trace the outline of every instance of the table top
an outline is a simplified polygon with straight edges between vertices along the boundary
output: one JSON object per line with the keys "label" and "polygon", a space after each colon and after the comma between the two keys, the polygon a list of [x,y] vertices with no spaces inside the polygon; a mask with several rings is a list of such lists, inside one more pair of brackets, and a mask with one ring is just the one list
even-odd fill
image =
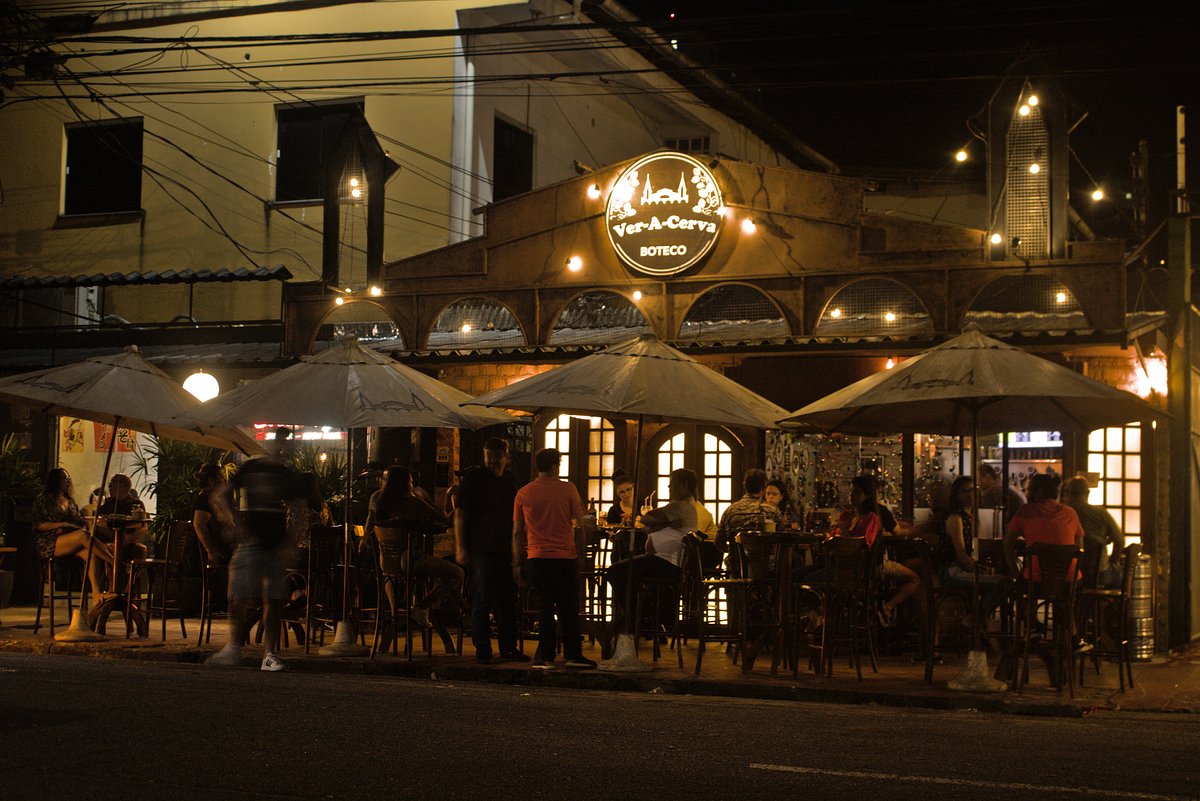
{"label": "table top", "polygon": [[824,541],[826,537],[823,533],[807,531],[785,529],[771,532],[747,530],[739,532],[736,537],[737,541],[742,542],[752,540],[762,543],[795,544],[811,544]]}
{"label": "table top", "polygon": [[5,546],[0,546],[0,555],[16,553],[17,551],[17,547]]}

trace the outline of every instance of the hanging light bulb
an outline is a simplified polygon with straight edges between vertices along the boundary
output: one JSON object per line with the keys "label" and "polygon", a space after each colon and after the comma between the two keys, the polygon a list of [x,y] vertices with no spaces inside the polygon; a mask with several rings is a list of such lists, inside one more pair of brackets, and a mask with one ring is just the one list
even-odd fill
{"label": "hanging light bulb", "polygon": [[639,302],[643,297],[643,293],[639,290],[635,290],[632,294],[632,298],[634,302]]}
{"label": "hanging light bulb", "polygon": [[344,298],[340,296],[336,296],[334,301],[336,305],[340,306],[344,304]]}
{"label": "hanging light bulb", "polygon": [[1037,106],[1039,104],[1039,100],[1038,95],[1032,94],[1026,99],[1026,104],[1031,107]]}
{"label": "hanging light bulb", "polygon": [[370,286],[370,296],[378,297],[382,295],[382,291],[381,287],[377,286]]}
{"label": "hanging light bulb", "polygon": [[1031,110],[1029,105],[1023,104],[1019,107],[1018,112],[1020,116],[1024,117],[1029,115]]}
{"label": "hanging light bulb", "polygon": [[993,233],[990,238],[990,242],[994,245],[999,245],[1003,240],[1003,236],[999,233]]}
{"label": "hanging light bulb", "polygon": [[202,371],[198,371],[188,376],[181,384],[185,390],[202,402],[209,400],[218,395],[220,390],[219,383],[215,377]]}
{"label": "hanging light bulb", "polygon": [[1091,194],[1092,201],[1099,201],[1103,200],[1105,196],[1104,191],[1098,187],[1093,190]]}
{"label": "hanging light bulb", "polygon": [[583,266],[583,261],[581,257],[577,255],[573,255],[567,259],[566,266],[572,272],[579,272]]}
{"label": "hanging light bulb", "polygon": [[895,368],[895,361],[893,357],[888,357],[885,364],[885,369],[889,370]]}
{"label": "hanging light bulb", "polygon": [[965,162],[968,158],[968,154],[965,149],[961,149],[956,152],[955,157],[956,162]]}
{"label": "hanging light bulb", "polygon": [[896,318],[895,313],[891,311],[887,311],[884,315],[885,321],[889,323],[895,322]]}
{"label": "hanging light bulb", "polygon": [[1032,174],[1036,174],[1040,173],[1041,169],[1039,164],[1035,162],[1029,166],[1029,172]]}
{"label": "hanging light bulb", "polygon": [[601,187],[597,184],[594,183],[587,187],[587,195],[589,198],[594,200],[600,198],[601,194]]}
{"label": "hanging light bulb", "polygon": [[752,218],[744,218],[741,224],[742,231],[746,234],[753,234],[756,230],[757,226],[755,222]]}
{"label": "hanging light bulb", "polygon": [[831,318],[835,319],[839,319],[842,315],[842,310],[839,308],[834,308],[830,313]]}

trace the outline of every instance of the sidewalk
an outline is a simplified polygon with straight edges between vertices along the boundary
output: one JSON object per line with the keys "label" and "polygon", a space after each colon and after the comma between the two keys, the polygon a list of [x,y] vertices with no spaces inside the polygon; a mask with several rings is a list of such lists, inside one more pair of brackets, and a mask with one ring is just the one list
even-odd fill
{"label": "sidewalk", "polygon": [[[1030,667],[1030,682],[1022,693],[975,694],[950,691],[945,685],[961,671],[965,659],[959,654],[945,653],[945,663],[935,667],[933,685],[923,683],[923,663],[913,664],[909,657],[882,657],[877,675],[866,662],[861,683],[844,663],[836,664],[833,678],[823,679],[803,670],[795,680],[786,670],[771,678],[769,654],[760,658],[749,675],[744,675],[719,645],[707,647],[700,676],[693,675],[696,653],[694,642],[684,646],[684,669],[678,669],[676,653],[665,648],[657,667],[646,673],[618,674],[599,671],[533,670],[526,665],[479,665],[474,661],[469,641],[465,643],[466,656],[443,655],[441,644],[436,642],[432,659],[419,652],[412,661],[383,654],[375,659],[322,657],[314,646],[308,656],[294,640],[281,654],[289,670],[301,672],[355,674],[613,691],[657,693],[970,710],[1046,716],[1082,716],[1096,710],[1152,712],[1200,712],[1200,643],[1134,667],[1135,688],[1118,692],[1116,664],[1105,663],[1099,676],[1088,663],[1084,687],[1077,687],[1074,699],[1051,688],[1045,668],[1037,659]],[[211,646],[197,647],[198,619],[187,620],[189,639],[181,638],[177,619],[168,623],[167,642],[160,641],[161,624],[153,620],[149,639],[125,639],[123,621],[114,618],[105,641],[97,643],[61,643],[53,640],[44,626],[36,637],[33,633],[34,608],[17,607],[1,610],[0,651],[198,663],[225,643],[227,632],[224,620],[214,622]],[[262,649],[249,647],[243,664],[256,667]],[[650,662],[650,645],[643,642],[641,659]],[[599,659],[597,647],[584,648],[589,657]],[[69,619],[64,609],[58,609],[58,621]],[[526,642],[526,653],[533,652],[533,643]]]}

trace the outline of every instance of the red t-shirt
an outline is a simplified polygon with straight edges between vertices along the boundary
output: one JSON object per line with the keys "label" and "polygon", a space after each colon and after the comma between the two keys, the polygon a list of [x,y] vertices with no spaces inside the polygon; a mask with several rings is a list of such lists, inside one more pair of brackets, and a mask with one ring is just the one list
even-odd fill
{"label": "red t-shirt", "polygon": [[584,514],[578,490],[573,484],[556,478],[539,476],[519,490],[515,498],[513,515],[514,521],[523,521],[525,525],[528,558],[575,559],[576,555],[573,521]]}
{"label": "red t-shirt", "polygon": [[[1020,534],[1027,544],[1042,543],[1057,545],[1071,545],[1082,541],[1083,529],[1076,512],[1071,508],[1053,500],[1027,503],[1021,507],[1008,525],[1008,531]],[[1035,568],[1032,580],[1039,580],[1040,576]],[[1026,571],[1027,577],[1029,570],[1027,566]]]}

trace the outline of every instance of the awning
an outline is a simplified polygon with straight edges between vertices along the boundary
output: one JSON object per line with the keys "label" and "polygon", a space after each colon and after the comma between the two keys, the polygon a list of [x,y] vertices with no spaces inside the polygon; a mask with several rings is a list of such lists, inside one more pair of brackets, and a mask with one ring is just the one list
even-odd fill
{"label": "awning", "polygon": [[285,281],[292,278],[292,274],[283,265],[270,268],[264,267],[251,270],[246,268],[209,270],[175,270],[66,276],[7,276],[0,279],[0,289],[22,289],[121,286],[163,284],[187,284],[221,282],[262,281]]}

